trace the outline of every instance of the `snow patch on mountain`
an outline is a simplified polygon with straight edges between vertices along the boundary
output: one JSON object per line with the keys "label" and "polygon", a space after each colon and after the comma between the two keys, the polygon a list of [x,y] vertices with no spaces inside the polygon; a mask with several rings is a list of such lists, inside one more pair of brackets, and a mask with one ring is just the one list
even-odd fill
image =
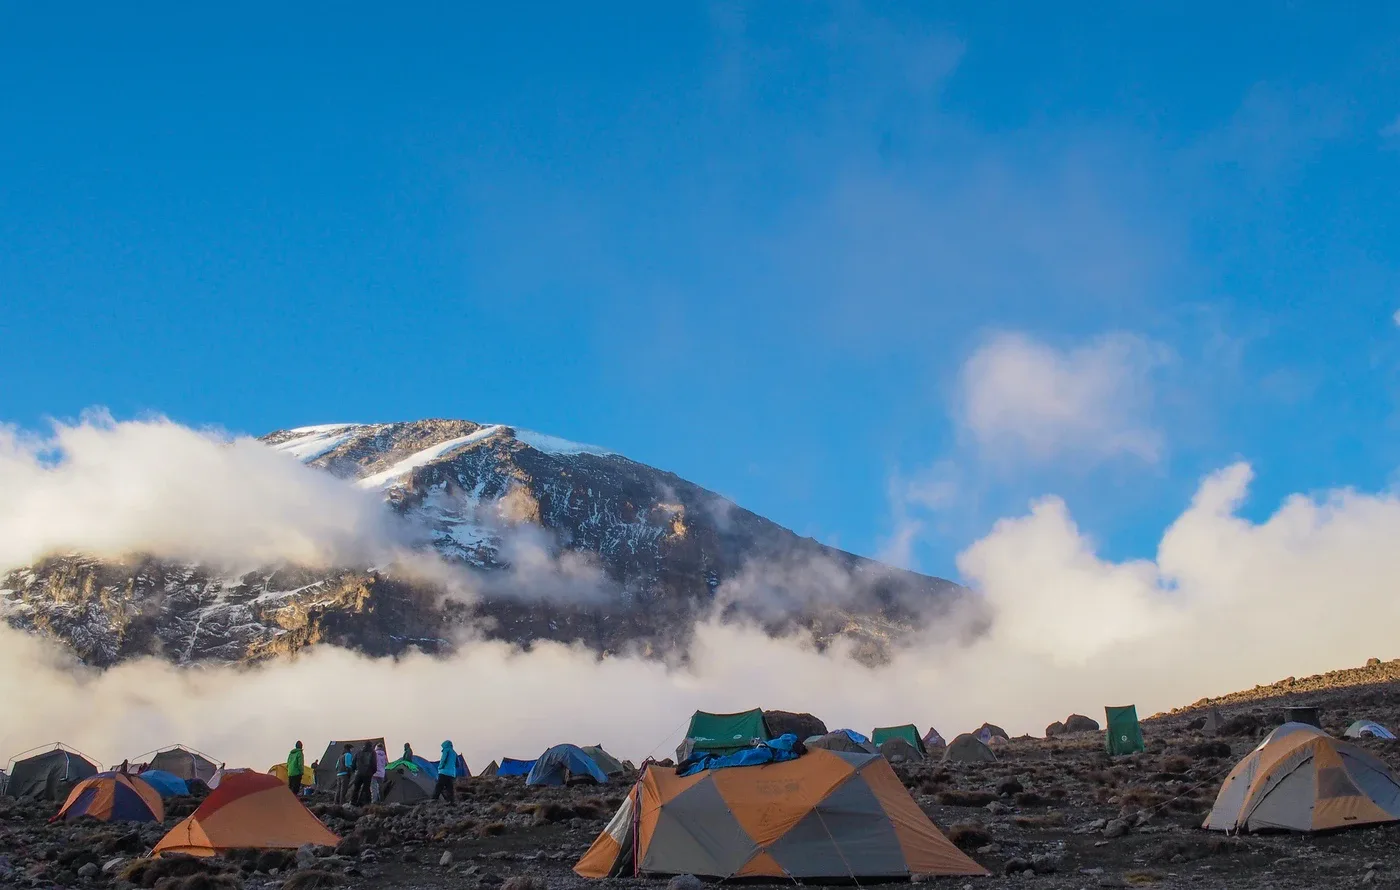
{"label": "snow patch on mountain", "polygon": [[387,469],[358,480],[356,484],[367,489],[381,488],[392,483],[416,469],[427,465],[456,451],[489,438],[504,429],[501,425],[488,425],[468,435],[448,440],[423,449],[396,463]]}
{"label": "snow patch on mountain", "polygon": [[290,432],[300,434],[295,437],[270,446],[275,450],[289,454],[304,463],[312,462],[351,440],[354,436],[357,425],[339,424],[316,427],[299,428]]}
{"label": "snow patch on mountain", "polygon": [[612,456],[616,453],[598,446],[574,442],[562,438],[514,427],[514,439],[540,452],[557,455],[590,454],[600,456]]}

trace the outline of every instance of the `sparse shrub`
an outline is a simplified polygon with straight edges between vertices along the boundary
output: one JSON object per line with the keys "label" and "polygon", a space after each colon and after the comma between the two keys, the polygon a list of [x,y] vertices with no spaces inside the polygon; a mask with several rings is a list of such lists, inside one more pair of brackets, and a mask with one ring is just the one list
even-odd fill
{"label": "sparse shrub", "polygon": [[992,837],[982,824],[973,822],[953,824],[947,833],[948,839],[961,849],[966,850],[975,850],[992,842]]}
{"label": "sparse shrub", "polygon": [[1029,828],[1045,828],[1058,827],[1064,825],[1066,820],[1064,814],[1059,811],[1054,811],[1041,815],[1018,815],[1013,817],[1013,822],[1020,827]]}
{"label": "sparse shrub", "polygon": [[501,886],[501,890],[548,890],[548,884],[541,878],[529,875],[518,875],[507,879]]}
{"label": "sparse shrub", "polygon": [[573,811],[559,803],[551,802],[537,804],[534,810],[534,823],[539,825],[564,821],[573,817]]}
{"label": "sparse shrub", "polygon": [[1134,886],[1140,886],[1158,883],[1165,879],[1165,875],[1161,872],[1154,870],[1136,870],[1128,872],[1123,875],[1123,880],[1128,884]]}
{"label": "sparse shrub", "polygon": [[604,812],[603,808],[599,806],[597,802],[589,801],[585,801],[574,806],[574,815],[585,820],[597,820],[604,817]]}
{"label": "sparse shrub", "polygon": [[986,791],[965,791],[954,789],[938,792],[937,799],[940,804],[947,806],[978,807],[983,806],[997,799],[996,795]]}
{"label": "sparse shrub", "polygon": [[1145,788],[1132,788],[1120,795],[1120,803],[1124,806],[1136,806],[1143,809],[1149,809],[1164,803],[1166,799],[1164,795]]}
{"label": "sparse shrub", "polygon": [[1014,778],[1000,782],[997,788],[997,794],[1005,796],[1014,795],[1024,792],[1024,788],[1020,782]]}
{"label": "sparse shrub", "polygon": [[506,823],[501,822],[492,822],[481,827],[480,832],[481,836],[486,837],[492,837],[499,836],[505,833],[507,829]]}
{"label": "sparse shrub", "polygon": [[1186,755],[1197,759],[1220,758],[1229,758],[1232,753],[1231,747],[1228,743],[1221,741],[1210,741],[1191,745],[1186,750]]}
{"label": "sparse shrub", "polygon": [[1015,795],[1015,803],[1019,806],[1033,807],[1047,805],[1050,801],[1044,796],[1035,792],[1022,792]]}
{"label": "sparse shrub", "polygon": [[237,876],[230,874],[195,874],[181,877],[168,877],[160,879],[154,886],[154,890],[242,890],[244,885]]}
{"label": "sparse shrub", "polygon": [[282,890],[324,890],[338,886],[345,882],[343,876],[334,872],[321,869],[307,869],[294,873],[282,886]]}
{"label": "sparse shrub", "polygon": [[183,854],[166,854],[159,858],[138,859],[128,864],[119,875],[121,879],[145,888],[154,888],[159,881],[168,878],[181,878],[194,875],[217,874],[223,871],[223,865],[215,861]]}
{"label": "sparse shrub", "polygon": [[1178,755],[1164,758],[1161,763],[1160,768],[1162,772],[1174,775],[1181,775],[1187,773],[1193,764],[1190,758]]}

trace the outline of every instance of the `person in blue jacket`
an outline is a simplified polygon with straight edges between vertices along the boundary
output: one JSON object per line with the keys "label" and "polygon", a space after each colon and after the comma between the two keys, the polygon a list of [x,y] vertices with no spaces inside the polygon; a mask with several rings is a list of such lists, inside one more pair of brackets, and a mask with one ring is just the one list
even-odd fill
{"label": "person in blue jacket", "polygon": [[451,740],[442,742],[442,752],[440,761],[438,765],[438,776],[432,800],[436,801],[440,796],[450,802],[455,802],[455,782],[457,774],[457,754],[453,747]]}
{"label": "person in blue jacket", "polygon": [[355,765],[355,757],[352,745],[346,744],[342,753],[338,756],[336,764],[336,804],[342,804],[348,802],[350,798]]}

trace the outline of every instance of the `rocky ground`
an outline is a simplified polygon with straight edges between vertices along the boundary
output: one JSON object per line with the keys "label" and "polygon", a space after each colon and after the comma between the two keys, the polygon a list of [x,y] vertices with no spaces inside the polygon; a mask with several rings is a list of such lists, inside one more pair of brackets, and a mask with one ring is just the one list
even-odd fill
{"label": "rocky ground", "polygon": [[[898,763],[894,766],[915,798],[940,828],[995,875],[989,879],[938,879],[946,886],[1233,888],[1400,887],[1400,824],[1315,836],[1275,835],[1234,838],[1198,829],[1225,775],[1281,719],[1284,706],[1306,703],[1322,707],[1325,728],[1338,735],[1351,721],[1364,717],[1400,725],[1400,661],[1271,685],[1144,720],[1145,754],[1110,759],[1102,751],[1102,733],[1086,732],[1046,739],[1021,738],[996,746],[999,762],[983,764]],[[662,879],[584,881],[570,870],[626,794],[627,783],[554,789],[528,789],[520,779],[476,779],[460,783],[461,797],[455,804],[353,808],[313,802],[313,810],[345,840],[334,850],[253,853],[208,861],[142,858],[166,828],[107,825],[90,821],[49,825],[56,804],[0,801],[0,887],[183,890],[312,890],[323,887],[371,890],[393,887],[553,890],[590,887],[662,889]],[[1364,740],[1363,746],[1400,770],[1400,744]],[[1202,727],[1206,708],[1213,706],[1226,718],[1225,734],[1207,737]],[[179,798],[170,803],[167,826],[191,812],[197,801]]]}

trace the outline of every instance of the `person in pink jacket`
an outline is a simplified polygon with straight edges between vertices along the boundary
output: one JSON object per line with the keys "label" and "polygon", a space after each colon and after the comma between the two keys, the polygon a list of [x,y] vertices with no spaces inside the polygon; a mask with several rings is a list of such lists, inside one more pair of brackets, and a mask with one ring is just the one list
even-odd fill
{"label": "person in pink jacket", "polygon": [[384,743],[378,742],[375,748],[376,768],[372,784],[372,799],[376,804],[380,799],[381,786],[386,774],[387,754]]}

